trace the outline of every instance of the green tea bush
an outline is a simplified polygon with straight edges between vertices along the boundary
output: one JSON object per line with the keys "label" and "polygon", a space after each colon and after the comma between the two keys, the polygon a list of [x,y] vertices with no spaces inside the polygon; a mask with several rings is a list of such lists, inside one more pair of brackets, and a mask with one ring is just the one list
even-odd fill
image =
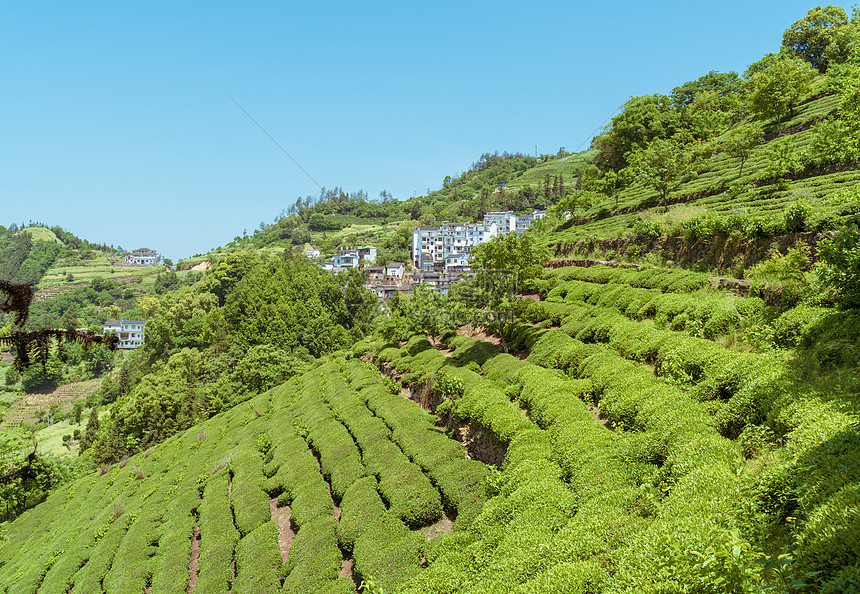
{"label": "green tea bush", "polygon": [[441,499],[439,493],[419,467],[409,462],[403,455],[401,459],[396,458],[390,459],[388,463],[379,474],[379,492],[388,503],[390,511],[412,529],[416,529],[431,524],[441,518],[443,512]]}
{"label": "green tea bush", "polygon": [[208,480],[199,509],[200,545],[199,569],[197,587],[204,591],[223,591],[228,589],[233,575],[232,566],[234,551],[241,535],[233,523],[233,513],[228,501],[228,484],[229,478],[226,472],[219,472]]}
{"label": "green tea bush", "polygon": [[281,592],[314,592],[330,586],[337,580],[341,565],[342,556],[336,534],[338,521],[331,515],[319,515],[299,529],[290,547],[288,558],[284,570],[286,574]]}
{"label": "green tea bush", "polygon": [[152,580],[151,585],[153,590],[163,592],[179,594],[186,593],[188,585],[186,580],[177,577],[187,572],[188,566],[186,559],[190,559],[191,549],[191,541],[194,531],[194,518],[189,515],[185,516],[177,515],[168,521],[159,540],[159,555],[154,558]]}
{"label": "green tea bush", "polygon": [[511,406],[509,398],[493,384],[486,383],[470,388],[458,402],[454,414],[459,421],[470,420],[489,430],[500,442],[507,443],[521,430],[529,427],[531,423],[525,419]]}
{"label": "green tea bush", "polygon": [[[276,593],[280,591],[281,567],[283,563],[278,545],[278,526],[273,522],[269,521],[259,526],[239,541],[236,547],[236,578],[232,585],[231,592],[244,592],[249,594],[264,593]],[[300,551],[295,551],[297,556]]]}
{"label": "green tea bush", "polygon": [[775,345],[785,348],[796,348],[802,344],[808,344],[812,334],[823,322],[827,314],[825,309],[801,304],[788,310],[780,315],[773,323]]}

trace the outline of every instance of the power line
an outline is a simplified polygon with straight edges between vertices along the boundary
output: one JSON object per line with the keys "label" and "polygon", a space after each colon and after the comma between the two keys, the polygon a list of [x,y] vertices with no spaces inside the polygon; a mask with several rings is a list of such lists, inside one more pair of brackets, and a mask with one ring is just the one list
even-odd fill
{"label": "power line", "polygon": [[255,119],[230,94],[225,91],[224,92],[243,113],[268,137],[292,162],[321,190],[324,188],[291,156],[277,140],[270,135],[260,123]]}
{"label": "power line", "polygon": [[[588,139],[593,139],[595,135],[600,129],[604,127],[609,120],[620,110],[624,107],[624,103],[615,109],[580,145],[569,156],[579,153],[580,149],[590,140]],[[558,165],[561,166],[568,157],[566,156],[560,160]]]}

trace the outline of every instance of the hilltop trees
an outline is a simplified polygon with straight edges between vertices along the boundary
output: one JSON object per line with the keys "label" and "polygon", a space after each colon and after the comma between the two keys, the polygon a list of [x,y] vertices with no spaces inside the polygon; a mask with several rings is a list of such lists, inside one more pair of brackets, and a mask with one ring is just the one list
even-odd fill
{"label": "hilltop trees", "polygon": [[848,18],[844,8],[837,6],[828,5],[823,8],[819,6],[809,10],[807,16],[795,22],[785,32],[783,38],[783,48],[791,54],[809,63],[821,73],[825,73],[829,65],[826,53],[829,45],[833,42],[841,28],[848,24]]}
{"label": "hilltop trees", "polygon": [[675,108],[675,102],[665,95],[656,94],[631,98],[623,107],[623,111],[614,117],[604,133],[594,139],[594,147],[599,151],[595,163],[603,170],[619,170],[627,166],[630,153],[643,148],[655,138],[665,139],[671,137],[680,129],[682,124],[680,114]]}

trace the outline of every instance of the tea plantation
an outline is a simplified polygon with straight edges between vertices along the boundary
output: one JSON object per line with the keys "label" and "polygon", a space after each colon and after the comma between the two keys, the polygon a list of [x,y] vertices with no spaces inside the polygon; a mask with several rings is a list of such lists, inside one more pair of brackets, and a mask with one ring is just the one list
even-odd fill
{"label": "tea plantation", "polygon": [[[753,320],[771,329],[779,344],[810,345],[832,312],[798,308],[779,314],[757,298],[706,289],[707,275],[680,270],[569,267],[548,271],[534,282],[544,300],[527,302],[509,337],[509,355],[490,343],[451,333],[442,352],[420,335],[400,344],[369,338],[319,364],[316,368],[145,451],[69,484],[4,528],[0,585],[7,592],[352,592],[357,590],[399,592],[751,592],[789,579],[820,592],[851,591],[860,575],[860,538],[857,404],[855,398],[802,381],[784,357],[724,346],[720,340]],[[453,530],[428,541],[429,527],[453,519]],[[420,398],[427,410],[397,392],[398,380]],[[478,437],[466,446],[453,439],[466,426]],[[474,460],[490,449],[501,457],[498,466]]]}

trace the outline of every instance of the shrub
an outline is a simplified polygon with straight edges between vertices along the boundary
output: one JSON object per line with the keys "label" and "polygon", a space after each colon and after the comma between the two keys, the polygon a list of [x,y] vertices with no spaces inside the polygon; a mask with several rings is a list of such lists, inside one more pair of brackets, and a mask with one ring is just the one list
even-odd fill
{"label": "shrub", "polygon": [[783,218],[786,232],[796,232],[804,230],[808,219],[812,211],[811,205],[804,200],[797,200],[787,208],[784,212]]}

